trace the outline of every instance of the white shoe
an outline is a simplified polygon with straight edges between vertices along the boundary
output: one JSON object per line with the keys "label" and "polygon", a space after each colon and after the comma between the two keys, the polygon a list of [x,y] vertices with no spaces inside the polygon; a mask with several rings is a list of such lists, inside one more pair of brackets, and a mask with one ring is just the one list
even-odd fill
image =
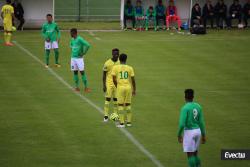
{"label": "white shoe", "polygon": [[118,126],[117,124],[117,128],[125,128],[125,127],[124,123],[123,125],[119,124]]}
{"label": "white shoe", "polygon": [[108,118],[104,118],[103,121],[104,123],[105,121],[105,123],[109,121],[109,119]]}

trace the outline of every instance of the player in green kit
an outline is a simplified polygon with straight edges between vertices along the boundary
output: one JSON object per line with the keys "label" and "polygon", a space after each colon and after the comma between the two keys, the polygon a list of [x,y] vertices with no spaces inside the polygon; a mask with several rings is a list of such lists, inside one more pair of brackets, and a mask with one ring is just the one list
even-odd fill
{"label": "player in green kit", "polygon": [[[201,141],[203,145],[206,141],[205,126],[202,109],[200,105],[197,103],[193,102],[194,95],[194,91],[191,89],[186,89],[185,92],[185,96],[186,104],[182,107],[181,112],[179,123],[178,138],[179,143],[183,143],[183,149],[187,154],[189,167],[199,167],[201,166],[201,162],[199,157],[198,156],[198,150],[201,139]],[[183,130],[184,132],[183,136],[182,137]]]}
{"label": "player in green kit", "polygon": [[76,28],[72,28],[70,32],[72,37],[70,42],[71,52],[71,69],[74,73],[75,89],[75,90],[79,92],[80,90],[79,85],[78,70],[81,74],[81,77],[85,87],[85,92],[89,94],[90,90],[88,87],[88,83],[86,74],[84,70],[84,57],[88,51],[90,47],[90,45],[88,42],[78,35],[77,30]]}
{"label": "player in green kit", "polygon": [[46,19],[47,17],[47,22],[43,24],[42,29],[42,36],[44,37],[45,43],[45,63],[46,63],[45,67],[48,68],[49,64],[49,62],[50,50],[53,49],[55,54],[55,67],[60,67],[59,60],[59,49],[58,51],[59,46],[58,45],[60,38],[61,35],[58,27],[56,23],[54,21],[53,23],[53,18],[51,14],[47,14]]}

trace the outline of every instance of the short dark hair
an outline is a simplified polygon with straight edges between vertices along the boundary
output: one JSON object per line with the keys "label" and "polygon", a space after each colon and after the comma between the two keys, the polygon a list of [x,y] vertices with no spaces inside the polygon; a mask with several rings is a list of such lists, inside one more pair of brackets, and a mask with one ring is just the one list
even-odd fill
{"label": "short dark hair", "polygon": [[153,10],[153,6],[149,6],[149,9]]}
{"label": "short dark hair", "polygon": [[75,28],[73,28],[69,31],[72,33],[77,34],[77,29]]}
{"label": "short dark hair", "polygon": [[119,56],[120,63],[121,62],[126,62],[127,58],[127,55],[123,53]]}
{"label": "short dark hair", "polygon": [[52,17],[52,14],[47,14],[46,16],[48,17]]}
{"label": "short dark hair", "polygon": [[119,52],[119,49],[118,48],[114,48],[113,50],[112,48],[112,52],[116,51]]}
{"label": "short dark hair", "polygon": [[11,4],[11,0],[6,0],[7,5],[8,4]]}
{"label": "short dark hair", "polygon": [[194,90],[192,89],[186,89],[185,92],[185,98],[189,100],[192,100],[194,97]]}

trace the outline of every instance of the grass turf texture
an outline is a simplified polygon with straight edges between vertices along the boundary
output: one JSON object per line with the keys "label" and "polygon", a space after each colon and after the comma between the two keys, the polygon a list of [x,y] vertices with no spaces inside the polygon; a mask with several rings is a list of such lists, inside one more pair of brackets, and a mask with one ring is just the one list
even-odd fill
{"label": "grass turf texture", "polygon": [[[104,99],[102,89],[102,67],[105,60],[110,57],[112,48],[117,47],[123,52],[128,54],[128,64],[132,65],[135,69],[138,88],[137,96],[133,99],[134,126],[128,129],[145,147],[161,161],[164,166],[179,167],[187,166],[186,156],[182,151],[182,146],[177,143],[177,129],[180,107],[184,104],[183,95],[184,88],[194,88],[196,92],[196,100],[203,106],[207,130],[207,144],[201,146],[200,151],[202,162],[204,167],[218,166],[223,167],[243,167],[250,166],[248,161],[220,161],[220,152],[221,148],[250,148],[249,117],[250,90],[249,41],[250,31],[211,31],[207,36],[192,36],[176,34],[172,35],[168,32],[94,32],[95,36],[102,40],[97,40],[87,32],[79,33],[91,43],[92,47],[86,57],[86,66],[89,82],[93,92],[86,96],[99,106],[103,107]],[[107,124],[102,123],[102,116],[94,109],[75,95],[50,74],[46,69],[31,58],[17,47],[4,47],[1,41],[0,50],[0,107],[0,167],[12,167],[16,166],[23,167],[75,167],[86,166],[90,167],[105,166],[123,167],[136,166],[150,167],[155,165],[137,149],[111,122]],[[43,41],[38,31],[15,32],[15,40],[40,59],[44,59]],[[58,75],[73,85],[73,81],[69,63],[70,59],[70,50],[68,46],[70,38],[68,33],[63,32],[60,44],[60,57],[62,68],[54,69]],[[54,60],[51,55],[51,64]]]}

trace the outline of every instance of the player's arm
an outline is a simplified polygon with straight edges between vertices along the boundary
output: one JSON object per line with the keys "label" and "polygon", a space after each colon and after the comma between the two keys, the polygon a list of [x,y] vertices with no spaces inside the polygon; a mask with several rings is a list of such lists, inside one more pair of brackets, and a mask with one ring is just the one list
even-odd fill
{"label": "player's arm", "polygon": [[199,117],[199,126],[201,131],[202,137],[202,143],[204,144],[206,141],[206,136],[205,123],[203,113],[201,108],[201,111]]}
{"label": "player's arm", "polygon": [[117,86],[117,80],[116,76],[113,76],[113,82],[115,86],[116,88]]}
{"label": "player's arm", "polygon": [[106,63],[103,68],[103,79],[102,77],[103,83],[103,90],[105,93],[107,89],[106,86],[106,82],[107,72],[107,68]]}
{"label": "player's arm", "polygon": [[134,97],[136,94],[136,86],[135,77],[131,77],[133,89],[133,92],[132,93]]}
{"label": "player's arm", "polygon": [[46,33],[46,29],[44,24],[42,27],[42,35],[45,41],[46,40],[48,43],[49,41],[49,39]]}
{"label": "player's arm", "polygon": [[4,7],[2,7],[1,11],[1,15],[2,21],[4,18],[4,12],[3,14],[4,10]]}
{"label": "player's arm", "polygon": [[88,51],[90,47],[90,45],[87,41],[83,40],[81,42],[83,46],[83,55],[85,55]]}
{"label": "player's arm", "polygon": [[185,125],[185,121],[186,123],[187,116],[186,112],[184,108],[182,108],[179,120],[178,136],[178,138],[179,143],[181,143],[183,142],[183,138],[182,135]]}
{"label": "player's arm", "polygon": [[57,40],[59,43],[59,41],[61,37],[61,33],[58,26],[57,24],[55,29],[57,33]]}
{"label": "player's arm", "polygon": [[175,15],[178,16],[177,7],[175,5],[174,9],[175,11]]}
{"label": "player's arm", "polygon": [[170,8],[168,7],[167,6],[166,12],[166,16],[170,16],[169,15],[170,11],[169,13]]}
{"label": "player's arm", "polygon": [[12,6],[11,10],[12,20],[16,19],[15,18],[14,12],[14,8]]}
{"label": "player's arm", "polygon": [[107,71],[103,71],[103,90],[105,93],[107,89],[106,85],[106,81]]}
{"label": "player's arm", "polygon": [[134,70],[135,69],[131,68],[131,78],[133,89],[132,93],[134,97],[136,94],[136,86],[135,75]]}

